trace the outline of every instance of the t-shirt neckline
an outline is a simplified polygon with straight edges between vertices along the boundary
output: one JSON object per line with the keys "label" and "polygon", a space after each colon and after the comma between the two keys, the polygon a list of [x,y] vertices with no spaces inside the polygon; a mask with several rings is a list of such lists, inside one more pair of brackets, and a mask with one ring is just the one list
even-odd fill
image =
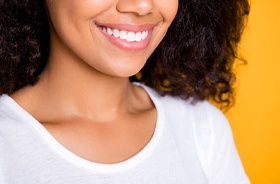
{"label": "t-shirt neckline", "polygon": [[147,93],[151,99],[155,106],[157,113],[157,117],[155,129],[152,137],[142,150],[137,153],[133,156],[124,161],[118,163],[110,164],[105,164],[93,162],[85,159],[77,155],[70,151],[61,144],[47,131],[45,127],[41,124],[30,114],[15,102],[12,98],[7,95],[2,95],[2,100],[6,101],[11,109],[16,113],[19,118],[24,120],[24,123],[26,123],[30,126],[37,132],[44,142],[46,142],[53,152],[59,156],[63,159],[79,167],[82,167],[91,171],[100,173],[109,174],[124,172],[135,167],[145,160],[155,149],[160,139],[163,132],[164,118],[163,108],[158,96],[155,91],[148,87],[142,84],[138,83],[132,83],[135,85],[142,87]]}

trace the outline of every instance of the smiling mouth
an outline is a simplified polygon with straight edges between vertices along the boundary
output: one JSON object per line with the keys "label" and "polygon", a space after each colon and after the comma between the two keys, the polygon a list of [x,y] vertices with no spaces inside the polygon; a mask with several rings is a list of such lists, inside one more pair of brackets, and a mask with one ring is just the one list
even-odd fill
{"label": "smiling mouth", "polygon": [[123,50],[125,50],[131,52],[137,52],[145,50],[150,44],[153,37],[155,28],[156,28],[156,24],[143,24],[139,25],[127,24],[106,24],[95,22],[96,27],[109,42],[110,43],[115,46]]}
{"label": "smiling mouth", "polygon": [[125,40],[129,42],[140,42],[147,39],[149,32],[149,30],[147,30],[136,32],[124,30],[120,30],[115,28],[113,28],[102,26],[98,26],[98,27],[101,31],[105,32],[110,35],[116,38],[118,38],[122,40]]}

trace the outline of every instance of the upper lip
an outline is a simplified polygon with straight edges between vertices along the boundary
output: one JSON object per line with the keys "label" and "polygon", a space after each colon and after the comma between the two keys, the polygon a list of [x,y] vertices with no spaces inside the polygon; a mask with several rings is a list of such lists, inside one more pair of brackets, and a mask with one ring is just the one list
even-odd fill
{"label": "upper lip", "polygon": [[104,27],[114,29],[129,31],[134,32],[140,32],[153,29],[156,25],[157,24],[144,24],[140,25],[126,24],[115,24],[97,23],[96,21],[96,25],[99,27]]}

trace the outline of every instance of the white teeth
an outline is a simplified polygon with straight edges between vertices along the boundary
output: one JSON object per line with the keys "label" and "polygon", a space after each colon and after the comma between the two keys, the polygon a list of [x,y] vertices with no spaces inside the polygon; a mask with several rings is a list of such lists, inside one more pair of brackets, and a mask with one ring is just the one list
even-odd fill
{"label": "white teeth", "polygon": [[120,38],[123,39],[127,39],[127,35],[126,31],[122,31],[124,30],[120,31]]}
{"label": "white teeth", "polygon": [[135,36],[135,41],[139,41],[138,42],[142,40],[141,36],[142,36],[141,32],[137,32]]}
{"label": "white teeth", "polygon": [[113,32],[111,28],[107,28],[107,33],[111,35],[113,34]]}
{"label": "white teeth", "polygon": [[115,37],[119,37],[120,35],[120,31],[116,29],[114,29],[113,32],[113,36]]}
{"label": "white teeth", "polygon": [[128,32],[127,35],[127,41],[131,42],[135,41],[135,33],[133,32]]}
{"label": "white teeth", "polygon": [[141,32],[134,32],[122,30],[121,31],[117,29],[108,28],[104,27],[100,27],[101,30],[108,33],[108,34],[113,36],[117,38],[119,38],[123,40],[127,40],[129,42],[139,42],[146,39],[148,36],[149,31],[148,30]]}
{"label": "white teeth", "polygon": [[145,39],[147,36],[146,31],[145,31],[141,33],[141,39]]}

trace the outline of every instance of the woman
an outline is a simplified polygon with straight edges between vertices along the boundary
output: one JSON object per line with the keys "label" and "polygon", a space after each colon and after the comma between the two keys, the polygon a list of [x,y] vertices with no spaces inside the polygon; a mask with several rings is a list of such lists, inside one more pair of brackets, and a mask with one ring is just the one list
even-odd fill
{"label": "woman", "polygon": [[235,148],[229,124],[220,111],[205,100],[213,100],[223,106],[230,106],[233,91],[232,86],[233,80],[232,65],[236,55],[236,48],[242,32],[244,17],[248,14],[249,6],[247,0],[238,0],[226,2],[221,0],[203,1],[137,0],[133,1],[119,0],[79,0],[47,0],[43,1],[27,0],[0,2],[1,10],[1,57],[0,116],[0,183],[163,183],[249,183]]}

